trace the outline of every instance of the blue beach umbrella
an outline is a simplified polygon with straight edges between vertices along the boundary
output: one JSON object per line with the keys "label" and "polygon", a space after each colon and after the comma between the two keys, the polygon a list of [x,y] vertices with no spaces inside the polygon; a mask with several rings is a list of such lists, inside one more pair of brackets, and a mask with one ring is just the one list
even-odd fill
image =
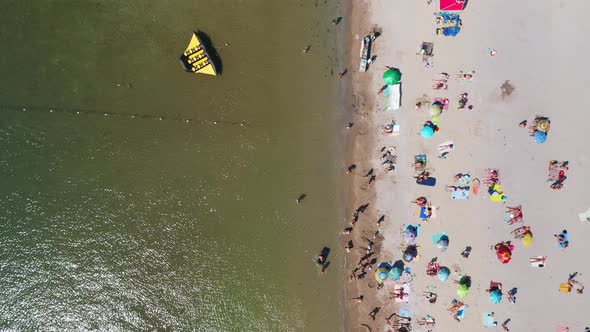
{"label": "blue beach umbrella", "polygon": [[395,281],[400,279],[401,278],[402,270],[398,267],[393,267],[389,272],[388,274],[389,278],[390,278]]}
{"label": "blue beach umbrella", "polygon": [[489,297],[491,302],[495,304],[500,303],[502,299],[502,295],[500,291],[497,289],[495,289],[491,291]]}
{"label": "blue beach umbrella", "polygon": [[535,132],[533,138],[537,144],[541,144],[545,142],[547,138],[547,134],[545,132],[538,130],[536,131]]}
{"label": "blue beach umbrella", "polygon": [[450,270],[446,267],[442,267],[438,272],[438,276],[439,280],[444,282],[447,281],[450,275]]}
{"label": "blue beach umbrella", "polygon": [[378,268],[384,268],[389,271],[391,269],[391,265],[387,262],[383,262],[378,265]]}
{"label": "blue beach umbrella", "polygon": [[427,126],[423,126],[421,130],[421,136],[425,138],[431,138],[434,134],[435,131],[433,127],[431,126],[425,125]]}

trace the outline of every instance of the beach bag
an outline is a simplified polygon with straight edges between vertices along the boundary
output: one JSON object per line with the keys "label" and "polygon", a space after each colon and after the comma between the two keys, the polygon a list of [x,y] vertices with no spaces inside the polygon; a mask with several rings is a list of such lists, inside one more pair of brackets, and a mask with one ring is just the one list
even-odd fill
{"label": "beach bag", "polygon": [[568,283],[561,283],[560,286],[559,291],[563,293],[567,293],[571,292],[572,286]]}

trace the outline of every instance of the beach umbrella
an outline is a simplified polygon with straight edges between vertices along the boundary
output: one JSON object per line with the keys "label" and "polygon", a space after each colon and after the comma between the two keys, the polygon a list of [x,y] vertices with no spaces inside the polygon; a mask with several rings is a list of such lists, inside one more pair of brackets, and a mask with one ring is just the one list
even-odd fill
{"label": "beach umbrella", "polygon": [[533,240],[532,234],[529,232],[530,233],[526,233],[522,239],[522,242],[525,247],[529,247],[532,244]]}
{"label": "beach umbrella", "polygon": [[438,275],[439,280],[444,282],[447,281],[450,275],[450,270],[446,267],[442,267],[438,272],[437,277]]}
{"label": "beach umbrella", "polygon": [[416,227],[412,225],[408,225],[406,229],[403,234],[403,236],[404,240],[408,243],[413,243],[415,239],[417,236],[417,229]]}
{"label": "beach umbrella", "polygon": [[425,138],[430,138],[434,135],[435,129],[431,126],[425,125],[421,130],[421,136]]}
{"label": "beach umbrella", "polygon": [[393,85],[399,83],[399,82],[401,78],[401,73],[398,69],[394,69],[390,68],[388,70],[383,73],[383,80],[384,84],[389,85]]}
{"label": "beach umbrella", "polygon": [[441,249],[441,251],[445,251],[448,247],[449,243],[449,239],[448,236],[444,235],[437,243],[437,248]]}
{"label": "beach umbrella", "polygon": [[503,245],[497,250],[497,256],[500,261],[504,264],[508,263],[511,259],[511,250],[507,246]]}
{"label": "beach umbrella", "polygon": [[430,113],[432,117],[437,117],[441,114],[443,110],[443,106],[441,102],[440,102],[437,101],[432,104],[430,109]]}
{"label": "beach umbrella", "polygon": [[380,283],[384,282],[388,277],[388,270],[384,268],[380,268],[375,271],[375,279]]}
{"label": "beach umbrella", "polygon": [[383,268],[387,270],[388,272],[391,268],[391,265],[387,262],[383,262],[378,265],[378,268]]}
{"label": "beach umbrella", "polygon": [[469,287],[466,286],[468,285],[460,284],[457,290],[457,295],[462,298],[466,297],[469,293]]}
{"label": "beach umbrella", "polygon": [[471,288],[471,278],[468,276],[462,276],[459,280],[459,284],[462,285],[464,285],[469,288],[470,286]]}
{"label": "beach umbrella", "polygon": [[537,144],[541,144],[545,142],[547,138],[547,134],[545,132],[538,130],[534,133],[533,137],[535,141]]}
{"label": "beach umbrella", "polygon": [[417,247],[414,245],[408,245],[408,247],[404,250],[403,257],[404,261],[409,262],[411,262],[418,254]]}
{"label": "beach umbrella", "polygon": [[502,293],[497,289],[495,289],[490,292],[489,297],[490,301],[495,304],[500,303],[502,299]]}
{"label": "beach umbrella", "polygon": [[537,129],[540,131],[547,133],[550,127],[550,123],[549,120],[545,119],[544,119],[537,121]]}
{"label": "beach umbrella", "polygon": [[388,277],[393,280],[395,281],[400,279],[401,278],[402,270],[398,267],[393,267],[388,273]]}

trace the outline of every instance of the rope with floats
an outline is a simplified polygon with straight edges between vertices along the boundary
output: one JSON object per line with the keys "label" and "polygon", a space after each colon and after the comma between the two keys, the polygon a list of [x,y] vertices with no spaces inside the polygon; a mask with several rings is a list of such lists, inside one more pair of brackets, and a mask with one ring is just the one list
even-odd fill
{"label": "rope with floats", "polygon": [[19,112],[50,113],[56,113],[76,115],[101,115],[107,117],[114,117],[132,119],[141,119],[178,122],[189,124],[206,125],[237,126],[246,127],[251,125],[245,121],[213,120],[208,120],[192,118],[183,118],[179,117],[163,116],[140,114],[106,112],[98,110],[80,109],[54,108],[30,106],[0,106],[0,111]]}

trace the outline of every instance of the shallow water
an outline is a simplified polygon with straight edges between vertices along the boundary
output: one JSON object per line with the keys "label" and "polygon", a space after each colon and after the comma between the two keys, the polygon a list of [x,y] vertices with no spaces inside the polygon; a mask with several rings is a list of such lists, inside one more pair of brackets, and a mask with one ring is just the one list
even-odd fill
{"label": "shallow water", "polygon": [[[0,17],[0,42],[5,50],[0,60],[0,174],[0,328],[19,330],[164,330],[243,331],[336,330],[342,327],[341,261],[340,250],[333,250],[329,272],[320,275],[313,261],[322,246],[338,247],[337,233],[342,215],[335,167],[340,166],[335,144],[334,79],[329,73],[335,67],[333,27],[329,23],[336,4],[298,2],[209,0],[205,1],[146,2],[140,1],[106,2],[54,1],[39,4],[17,1],[5,2]],[[223,60],[223,76],[212,78],[183,73],[178,58],[196,28],[209,33]],[[294,201],[300,193],[308,194],[300,207]],[[308,55],[300,52],[307,44],[313,45]]]}

